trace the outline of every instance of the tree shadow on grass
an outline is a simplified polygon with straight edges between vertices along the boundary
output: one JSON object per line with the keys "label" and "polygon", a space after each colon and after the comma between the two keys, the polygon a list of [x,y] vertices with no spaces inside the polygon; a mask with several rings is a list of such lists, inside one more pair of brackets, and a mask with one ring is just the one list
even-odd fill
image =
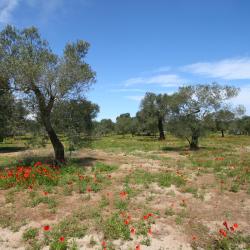
{"label": "tree shadow on grass", "polygon": [[[66,164],[61,166],[65,167],[69,167],[72,166],[77,167],[81,167],[79,168],[93,166],[98,161],[102,161],[102,159],[100,159],[92,157],[79,157],[75,158],[66,159]],[[32,166],[33,164],[37,162],[41,162],[44,164],[54,165],[58,165],[54,158],[51,156],[27,156],[20,159],[20,164],[28,166]]]}
{"label": "tree shadow on grass", "polygon": [[10,147],[0,147],[0,153],[12,153],[17,152],[24,151],[28,148],[24,147],[18,147],[12,146]]}
{"label": "tree shadow on grass", "polygon": [[169,146],[166,146],[161,148],[163,150],[161,151],[170,152],[185,152],[189,151],[189,148],[185,146],[179,146],[173,147]]}
{"label": "tree shadow on grass", "polygon": [[101,159],[93,157],[78,157],[80,158],[76,157],[78,158],[73,158],[68,161],[68,164],[71,165],[76,165],[80,167],[94,166],[95,163],[99,161],[101,161],[104,159]]}

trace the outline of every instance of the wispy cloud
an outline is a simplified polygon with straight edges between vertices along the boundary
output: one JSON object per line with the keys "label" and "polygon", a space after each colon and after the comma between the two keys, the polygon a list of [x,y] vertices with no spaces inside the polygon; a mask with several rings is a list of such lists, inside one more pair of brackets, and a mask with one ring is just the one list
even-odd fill
{"label": "wispy cloud", "polygon": [[19,0],[1,0],[0,3],[0,23],[6,24],[7,23],[11,22],[12,16],[13,11],[14,11],[17,6],[19,2]]}
{"label": "wispy cloud", "polygon": [[183,84],[186,80],[181,78],[181,77],[176,74],[158,74],[160,75],[156,75],[148,77],[141,77],[131,78],[127,80],[124,82],[125,86],[129,86],[139,84],[158,84],[164,87],[168,87],[177,86]]}
{"label": "wispy cloud", "polygon": [[138,101],[137,102],[142,100],[144,97],[143,95],[134,95],[132,96],[126,96],[126,98],[134,101]]}
{"label": "wispy cloud", "polygon": [[57,13],[63,9],[64,5],[67,2],[64,0],[52,0],[48,1],[40,0],[23,0],[27,5],[30,8],[34,9],[37,13],[41,22],[46,22],[52,17],[54,18],[56,13]]}
{"label": "wispy cloud", "polygon": [[224,79],[225,80],[239,80],[250,79],[250,59],[249,57],[245,57],[243,58],[227,59],[215,62],[201,62],[188,65],[181,67],[181,70],[189,73],[202,75],[207,77]]}
{"label": "wispy cloud", "polygon": [[118,89],[112,89],[108,91],[110,92],[144,92],[146,91],[142,89],[130,88],[122,88]]}

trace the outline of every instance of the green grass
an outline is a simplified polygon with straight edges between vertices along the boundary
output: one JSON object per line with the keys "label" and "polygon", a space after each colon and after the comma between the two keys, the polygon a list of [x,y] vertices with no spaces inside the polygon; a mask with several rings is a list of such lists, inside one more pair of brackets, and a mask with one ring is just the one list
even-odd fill
{"label": "green grass", "polygon": [[130,181],[133,183],[138,184],[149,185],[149,184],[154,182],[159,184],[160,186],[165,187],[170,187],[172,184],[177,186],[178,187],[185,185],[185,181],[183,178],[172,173],[163,172],[151,173],[153,172],[148,172],[144,170],[136,170],[130,177]]}
{"label": "green grass", "polygon": [[38,232],[39,233],[37,228],[35,228],[29,227],[31,228],[27,228],[23,234],[22,238],[23,238],[24,241],[32,240],[36,238],[38,236]]}
{"label": "green grass", "polygon": [[128,226],[124,224],[124,222],[122,218],[121,219],[118,213],[115,213],[108,218],[104,220],[102,224],[102,228],[104,233],[104,237],[107,239],[120,239],[129,240],[130,238],[130,231]]}
{"label": "green grass", "polygon": [[96,162],[92,169],[93,172],[107,172],[109,173],[114,171],[118,169],[118,166],[113,165],[109,165],[101,162],[97,162],[97,164]]}

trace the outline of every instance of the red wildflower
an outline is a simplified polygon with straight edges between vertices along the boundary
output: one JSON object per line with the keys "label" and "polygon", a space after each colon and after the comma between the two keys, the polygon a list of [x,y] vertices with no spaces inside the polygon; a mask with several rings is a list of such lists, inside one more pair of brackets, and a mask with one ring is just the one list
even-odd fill
{"label": "red wildflower", "polygon": [[121,199],[126,198],[127,194],[127,192],[123,191],[121,192],[120,193],[120,197],[123,198]]}
{"label": "red wildflower", "polygon": [[104,247],[106,247],[106,242],[104,241],[102,241],[101,245]]}
{"label": "red wildflower", "polygon": [[135,247],[136,250],[141,250],[140,245],[136,245],[136,249]]}
{"label": "red wildflower", "polygon": [[25,172],[24,174],[24,178],[28,178],[30,174],[29,172]]}
{"label": "red wildflower", "polygon": [[148,215],[144,215],[143,218],[145,220],[147,220],[149,218]]}
{"label": "red wildflower", "polygon": [[12,177],[13,175],[13,173],[10,169],[8,172],[8,177]]}
{"label": "red wildflower", "polygon": [[90,187],[86,189],[88,190],[86,191],[91,192],[92,191]]}
{"label": "red wildflower", "polygon": [[226,158],[222,157],[218,157],[214,159],[217,161],[222,161]]}
{"label": "red wildflower", "polygon": [[152,213],[148,213],[148,217],[152,217],[154,215]]}
{"label": "red wildflower", "polygon": [[65,238],[63,236],[59,238],[60,243],[61,242],[64,242]]}
{"label": "red wildflower", "polygon": [[193,242],[194,241],[198,239],[197,238],[194,234],[192,237]]}
{"label": "red wildflower", "polygon": [[50,226],[48,225],[46,225],[43,227],[44,231],[49,231],[50,230]]}
{"label": "red wildflower", "polygon": [[49,192],[45,191],[43,192],[45,196],[49,194],[47,193]]}
{"label": "red wildflower", "polygon": [[231,226],[230,229],[233,233],[235,230],[235,228]]}
{"label": "red wildflower", "polygon": [[135,234],[135,230],[136,232],[135,228],[132,227],[130,230],[131,234]]}
{"label": "red wildflower", "polygon": [[79,179],[82,180],[84,179],[84,176],[80,175],[79,174]]}
{"label": "red wildflower", "polygon": [[36,162],[34,165],[34,167],[37,167],[42,165],[42,162]]}
{"label": "red wildflower", "polygon": [[150,227],[148,230],[148,234],[152,235],[152,229]]}
{"label": "red wildflower", "polygon": [[124,224],[127,225],[129,224],[129,220],[125,219],[127,220],[124,220]]}
{"label": "red wildflower", "polygon": [[236,223],[235,222],[233,226],[235,229],[238,228],[238,224]]}
{"label": "red wildflower", "polygon": [[219,231],[220,235],[221,235],[225,237],[227,236],[227,234],[225,230],[221,229]]}
{"label": "red wildflower", "polygon": [[223,225],[227,228],[225,229],[229,230],[228,224],[225,220],[223,223]]}

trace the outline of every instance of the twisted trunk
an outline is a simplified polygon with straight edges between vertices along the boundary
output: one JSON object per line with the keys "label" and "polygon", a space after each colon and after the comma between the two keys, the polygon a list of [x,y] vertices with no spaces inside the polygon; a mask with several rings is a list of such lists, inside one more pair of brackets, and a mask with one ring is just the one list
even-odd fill
{"label": "twisted trunk", "polygon": [[57,135],[51,124],[50,114],[54,104],[55,98],[55,97],[51,95],[49,100],[47,104],[46,105],[45,99],[43,95],[39,89],[34,83],[31,88],[34,92],[38,101],[39,109],[41,114],[41,118],[44,126],[52,144],[54,151],[56,161],[61,162],[61,163],[65,162],[64,149],[64,147]]}
{"label": "twisted trunk", "polygon": [[199,137],[196,135],[192,135],[192,137],[190,143],[190,150],[197,150],[198,148],[198,141]]}
{"label": "twisted trunk", "polygon": [[55,158],[58,162],[64,162],[65,160],[64,151],[64,147],[63,145],[56,134],[51,124],[50,117],[51,116],[47,114],[43,117],[43,121],[44,125],[49,137],[52,144],[54,150]]}

